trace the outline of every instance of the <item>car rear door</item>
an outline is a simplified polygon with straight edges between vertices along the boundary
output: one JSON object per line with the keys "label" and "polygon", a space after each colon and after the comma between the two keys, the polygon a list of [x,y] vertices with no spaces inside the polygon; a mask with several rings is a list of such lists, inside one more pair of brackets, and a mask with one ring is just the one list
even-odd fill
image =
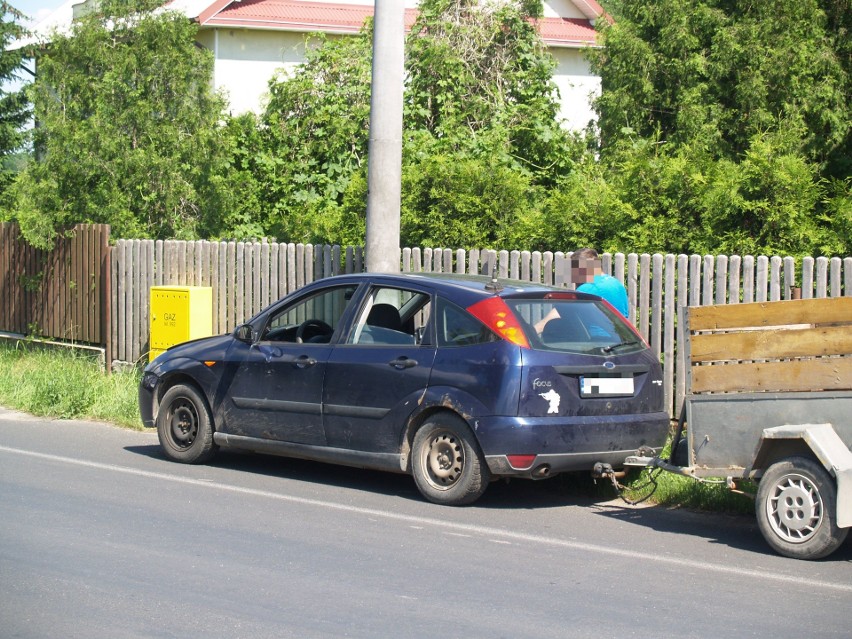
{"label": "car rear door", "polygon": [[374,286],[366,295],[349,333],[332,351],[327,362],[323,400],[324,426],[328,447],[380,453],[399,453],[402,430],[428,384],[435,353],[429,320],[432,306],[430,292],[424,288],[410,287]]}

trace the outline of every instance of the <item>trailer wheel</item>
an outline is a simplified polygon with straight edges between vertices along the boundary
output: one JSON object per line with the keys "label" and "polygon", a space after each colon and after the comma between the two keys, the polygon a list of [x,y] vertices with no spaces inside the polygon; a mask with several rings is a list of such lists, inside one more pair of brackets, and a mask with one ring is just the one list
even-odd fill
{"label": "trailer wheel", "polygon": [[842,544],[849,529],[836,526],[837,489],[834,480],[820,464],[808,458],[796,456],[784,459],[770,466],[759,482],[756,503],[756,514],[759,527],[767,542],[780,554],[796,559],[816,559],[827,556]]}

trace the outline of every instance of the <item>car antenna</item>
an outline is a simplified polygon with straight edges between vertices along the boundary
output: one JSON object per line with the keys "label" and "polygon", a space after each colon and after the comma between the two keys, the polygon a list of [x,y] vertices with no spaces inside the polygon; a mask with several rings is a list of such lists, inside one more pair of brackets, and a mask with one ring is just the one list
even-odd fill
{"label": "car antenna", "polygon": [[496,265],[492,267],[491,279],[485,286],[485,290],[492,291],[496,293],[502,291],[504,287],[497,279],[497,270]]}

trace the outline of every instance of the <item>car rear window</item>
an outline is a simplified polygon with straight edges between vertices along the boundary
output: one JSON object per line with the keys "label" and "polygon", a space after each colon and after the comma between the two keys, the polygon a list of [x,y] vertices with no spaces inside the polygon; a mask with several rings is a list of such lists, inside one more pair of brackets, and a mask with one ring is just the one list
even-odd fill
{"label": "car rear window", "polygon": [[642,350],[647,347],[617,313],[602,302],[596,300],[510,299],[504,300],[521,321],[532,349],[589,354],[622,354]]}

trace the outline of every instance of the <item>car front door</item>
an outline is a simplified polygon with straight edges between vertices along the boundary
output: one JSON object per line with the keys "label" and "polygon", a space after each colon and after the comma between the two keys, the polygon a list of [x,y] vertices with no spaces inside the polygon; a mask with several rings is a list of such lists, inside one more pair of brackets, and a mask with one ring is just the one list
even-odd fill
{"label": "car front door", "polygon": [[237,364],[226,402],[227,406],[224,430],[231,434],[303,444],[324,445],[325,441],[322,419],[322,390],[328,359],[332,349],[331,340],[335,335],[357,286],[352,284],[333,287],[273,310],[262,328],[259,339],[250,345],[241,345],[246,351],[241,361]]}
{"label": "car front door", "polygon": [[436,351],[430,327],[431,297],[427,291],[389,287],[375,287],[366,294],[350,333],[333,350],[328,361],[323,402],[325,432],[329,446],[345,449],[381,453],[398,453],[403,429],[408,417],[417,405],[417,400],[427,387]]}

